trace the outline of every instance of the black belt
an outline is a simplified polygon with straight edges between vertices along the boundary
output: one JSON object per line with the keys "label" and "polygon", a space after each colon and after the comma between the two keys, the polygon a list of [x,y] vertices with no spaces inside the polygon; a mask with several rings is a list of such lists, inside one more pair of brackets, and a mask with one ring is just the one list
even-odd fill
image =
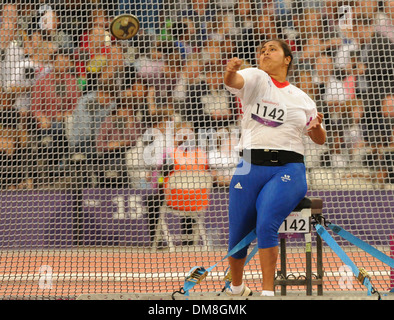
{"label": "black belt", "polygon": [[288,163],[304,163],[304,155],[291,151],[280,150],[262,149],[244,149],[240,154],[245,160],[255,165],[268,166],[281,166]]}

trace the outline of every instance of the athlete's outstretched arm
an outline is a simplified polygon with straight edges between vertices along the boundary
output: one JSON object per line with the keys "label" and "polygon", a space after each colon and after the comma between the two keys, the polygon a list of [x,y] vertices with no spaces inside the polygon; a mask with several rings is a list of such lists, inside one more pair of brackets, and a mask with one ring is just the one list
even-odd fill
{"label": "athlete's outstretched arm", "polygon": [[311,121],[311,122],[307,130],[308,130],[308,134],[314,143],[321,145],[325,143],[326,139],[326,133],[325,129],[321,126],[323,115],[322,113],[318,113],[317,117]]}
{"label": "athlete's outstretched arm", "polygon": [[224,83],[229,87],[237,89],[242,89],[244,85],[244,80],[242,76],[238,74],[237,73],[237,72],[240,68],[243,62],[238,58],[233,58],[228,61],[226,68],[226,71],[224,77]]}

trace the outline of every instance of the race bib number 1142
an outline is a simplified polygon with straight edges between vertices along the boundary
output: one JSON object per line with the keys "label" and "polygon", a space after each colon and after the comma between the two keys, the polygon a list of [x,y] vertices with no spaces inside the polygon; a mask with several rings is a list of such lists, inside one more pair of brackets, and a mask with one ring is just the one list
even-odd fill
{"label": "race bib number 1142", "polygon": [[253,119],[262,124],[268,126],[272,127],[276,127],[282,125],[286,120],[287,116],[286,107],[277,103],[265,101],[262,101],[262,103],[258,103],[252,107],[251,115],[252,119]]}

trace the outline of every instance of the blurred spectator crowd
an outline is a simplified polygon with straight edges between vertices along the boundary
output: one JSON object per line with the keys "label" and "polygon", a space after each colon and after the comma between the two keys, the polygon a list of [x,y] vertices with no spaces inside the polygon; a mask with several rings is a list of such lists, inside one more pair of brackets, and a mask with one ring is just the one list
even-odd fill
{"label": "blurred spectator crowd", "polygon": [[[275,38],[287,39],[296,56],[289,80],[309,94],[316,102],[320,111],[324,113],[329,139],[326,149],[321,153],[319,166],[348,167],[357,160],[386,182],[394,178],[393,163],[394,75],[394,1],[358,1],[252,0],[212,1],[208,0],[178,1],[115,0],[111,1],[62,0],[3,1],[0,7],[0,79],[1,87],[0,144],[1,166],[0,183],[2,189],[33,188],[55,186],[59,177],[73,185],[77,180],[83,186],[157,188],[168,173],[179,163],[197,164],[210,169],[216,185],[227,186],[233,169],[238,161],[238,155],[234,150],[238,137],[238,123],[242,117],[240,103],[224,89],[222,78],[227,60],[235,55],[244,60],[244,67],[257,67],[258,48],[262,41]],[[110,24],[115,15],[132,12],[141,20],[141,28],[133,39],[124,42],[114,39],[109,32]],[[182,159],[187,153],[193,160]]]}

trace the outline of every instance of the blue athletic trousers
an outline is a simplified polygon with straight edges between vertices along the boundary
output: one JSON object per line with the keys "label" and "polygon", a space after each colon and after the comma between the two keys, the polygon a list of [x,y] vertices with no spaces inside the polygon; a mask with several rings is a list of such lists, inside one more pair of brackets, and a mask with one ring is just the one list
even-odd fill
{"label": "blue athletic trousers", "polygon": [[[307,191],[306,172],[304,163],[289,163],[282,166],[261,166],[251,164],[242,159],[237,168],[232,178],[229,189],[229,251],[249,233],[256,227],[257,240],[259,248],[268,248],[278,246],[278,231],[282,223],[304,197]],[[248,246],[231,256],[238,259],[246,257]]]}

